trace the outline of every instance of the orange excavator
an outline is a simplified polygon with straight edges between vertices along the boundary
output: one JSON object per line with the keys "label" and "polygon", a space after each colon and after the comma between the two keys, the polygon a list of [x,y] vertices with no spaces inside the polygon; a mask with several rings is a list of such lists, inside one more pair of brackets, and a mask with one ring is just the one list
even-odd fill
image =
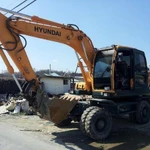
{"label": "orange excavator", "polygon": [[[2,8],[0,10],[14,14],[8,18],[0,12],[0,40],[1,44],[0,49],[0,53],[9,71],[13,76],[20,90],[20,91],[35,109],[42,118],[47,119],[58,125],[64,124],[73,121],[79,121],[81,131],[91,138],[97,140],[101,140],[107,138],[110,134],[112,127],[112,116],[119,116],[128,114],[131,120],[140,124],[146,124],[150,119],[150,102],[148,78],[148,71],[146,59],[144,52],[135,48],[117,45],[106,47],[99,49],[95,49],[90,38],[74,24],[70,24],[66,25],[40,18],[36,16],[31,16]],[[80,67],[84,82],[77,85],[74,94],[66,94],[59,98],[55,97],[51,98],[44,92],[36,75],[31,65],[28,57],[25,51],[25,47],[27,43],[23,35],[26,35],[65,44],[73,48],[76,54],[78,61],[78,66]],[[14,75],[14,70],[4,52],[5,50],[11,58],[23,76],[26,82],[21,86]],[[81,96],[83,95],[90,94],[86,99]],[[85,70],[83,63],[87,65],[87,70]],[[24,46],[21,41],[21,37],[25,42]]]}

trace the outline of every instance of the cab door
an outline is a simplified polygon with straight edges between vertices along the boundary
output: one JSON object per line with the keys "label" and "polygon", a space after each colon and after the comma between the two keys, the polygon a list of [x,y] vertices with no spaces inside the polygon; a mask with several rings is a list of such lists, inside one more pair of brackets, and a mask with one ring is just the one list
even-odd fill
{"label": "cab door", "polygon": [[134,84],[135,89],[138,89],[143,90],[141,92],[145,89],[149,88],[148,87],[148,70],[146,61],[145,54],[141,51],[137,51],[139,50],[135,51],[134,56],[134,80],[135,86]]}

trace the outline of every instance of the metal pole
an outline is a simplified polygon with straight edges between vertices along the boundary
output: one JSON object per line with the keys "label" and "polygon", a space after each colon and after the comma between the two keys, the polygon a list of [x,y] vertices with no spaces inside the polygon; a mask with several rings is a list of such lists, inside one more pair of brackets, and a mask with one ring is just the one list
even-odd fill
{"label": "metal pole", "polygon": [[88,61],[88,55],[87,57],[86,49],[83,42],[81,42],[82,47],[86,58]]}
{"label": "metal pole", "polygon": [[75,53],[78,61],[79,63],[80,59],[77,52],[75,50]]}
{"label": "metal pole", "polygon": [[51,75],[51,63],[49,66],[49,75]]}
{"label": "metal pole", "polygon": [[33,17],[22,13],[20,13],[10,10],[0,7],[0,11],[2,11],[16,15],[20,16],[31,19]]}
{"label": "metal pole", "polygon": [[17,79],[15,75],[13,73],[12,75],[21,93],[23,91],[20,85],[20,84]]}

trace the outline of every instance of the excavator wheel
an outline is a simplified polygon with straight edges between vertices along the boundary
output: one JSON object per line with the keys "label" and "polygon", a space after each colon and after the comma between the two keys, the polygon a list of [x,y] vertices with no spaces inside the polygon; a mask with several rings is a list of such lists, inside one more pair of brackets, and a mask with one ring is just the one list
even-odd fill
{"label": "excavator wheel", "polygon": [[90,111],[92,111],[92,110],[97,108],[98,109],[100,108],[96,106],[90,106],[92,107],[88,107],[83,113],[80,120],[80,129],[84,135],[85,133],[86,135],[85,124],[86,118]]}
{"label": "excavator wheel", "polygon": [[133,123],[144,124],[148,123],[150,119],[150,105],[147,101],[143,100],[144,101],[141,101],[138,103],[136,112],[129,114],[129,117],[130,119]]}
{"label": "excavator wheel", "polygon": [[143,100],[140,102],[139,103],[137,107],[136,118],[136,119],[139,124],[145,124],[149,122],[150,118],[150,105],[147,101]]}
{"label": "excavator wheel", "polygon": [[87,115],[85,123],[85,128],[86,132],[90,138],[95,139],[93,140],[100,141],[106,139],[109,135],[111,131],[112,127],[112,119],[111,115],[106,109],[100,108],[98,109],[96,108],[94,109]]}

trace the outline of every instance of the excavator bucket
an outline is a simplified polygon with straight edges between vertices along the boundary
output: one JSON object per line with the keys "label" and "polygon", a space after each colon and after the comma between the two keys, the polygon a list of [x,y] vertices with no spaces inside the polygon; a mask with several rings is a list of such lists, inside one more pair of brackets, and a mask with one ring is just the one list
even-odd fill
{"label": "excavator bucket", "polygon": [[71,111],[75,106],[80,99],[80,96],[76,96],[69,94],[64,95],[59,98],[60,97],[57,97],[49,98],[46,93],[45,93],[41,91],[37,93],[36,99],[38,106],[38,111],[40,115],[41,118],[52,121],[53,123],[58,124],[60,123],[68,117]]}

